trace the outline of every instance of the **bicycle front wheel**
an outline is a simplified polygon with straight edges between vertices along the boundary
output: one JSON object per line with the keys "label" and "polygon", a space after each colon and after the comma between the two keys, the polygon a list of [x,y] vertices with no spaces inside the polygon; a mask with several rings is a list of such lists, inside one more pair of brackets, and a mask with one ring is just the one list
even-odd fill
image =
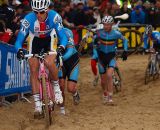
{"label": "bicycle front wheel", "polygon": [[47,92],[45,75],[42,75],[42,80],[43,94],[43,101],[45,105],[43,105],[43,109],[44,115],[46,122],[46,127],[48,128],[51,124],[52,123],[51,112],[48,105],[49,103],[48,95]]}
{"label": "bicycle front wheel", "polygon": [[145,74],[145,85],[147,85],[150,80],[151,74],[150,75],[151,69],[151,62],[149,62],[146,69]]}
{"label": "bicycle front wheel", "polygon": [[157,61],[155,64],[155,72],[153,76],[154,80],[159,78],[159,70],[160,72],[159,63]]}
{"label": "bicycle front wheel", "polygon": [[121,75],[118,67],[116,67],[113,74],[113,83],[115,90],[115,92],[120,92],[122,87],[122,84]]}

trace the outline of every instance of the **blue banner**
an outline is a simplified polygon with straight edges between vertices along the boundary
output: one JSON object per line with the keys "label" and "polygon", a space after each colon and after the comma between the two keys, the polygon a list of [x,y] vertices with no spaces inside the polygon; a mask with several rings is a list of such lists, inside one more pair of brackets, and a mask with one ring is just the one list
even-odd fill
{"label": "blue banner", "polygon": [[20,64],[16,57],[16,53],[14,48],[15,47],[7,44],[4,44],[0,42],[0,96],[5,96],[17,93],[26,92],[30,92],[31,90],[30,83],[30,79],[29,66],[27,62],[28,61],[22,61],[24,62]]}

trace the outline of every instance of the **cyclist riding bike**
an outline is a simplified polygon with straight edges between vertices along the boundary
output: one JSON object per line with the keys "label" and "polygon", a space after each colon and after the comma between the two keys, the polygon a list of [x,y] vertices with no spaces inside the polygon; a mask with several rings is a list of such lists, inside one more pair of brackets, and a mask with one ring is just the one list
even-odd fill
{"label": "cyclist riding bike", "polygon": [[96,50],[95,52],[98,54],[94,54],[98,56],[98,64],[99,72],[101,76],[101,84],[103,91],[103,97],[104,103],[113,103],[112,97],[113,95],[113,86],[112,75],[116,66],[116,61],[115,57],[117,41],[118,39],[122,39],[123,43],[124,50],[122,56],[123,60],[127,60],[128,41],[127,40],[120,32],[112,29],[112,26],[114,22],[114,20],[112,16],[105,16],[102,20],[102,22],[104,26],[104,28],[98,31],[97,32],[95,40]]}
{"label": "cyclist riding bike", "polygon": [[[60,85],[63,97],[63,99],[65,99],[65,95],[64,90],[65,90],[65,86],[66,76],[68,80],[67,83],[67,91],[71,93],[73,97],[73,101],[75,105],[79,104],[80,98],[79,93],[76,87],[79,74],[79,58],[78,53],[74,45],[73,35],[72,31],[67,28],[64,29],[68,39],[68,42],[65,51],[63,55],[63,65],[60,71],[59,72],[59,77]],[[63,114],[65,114],[64,103],[64,101],[62,105],[61,103],[60,112]]]}
{"label": "cyclist riding bike", "polygon": [[[24,53],[22,49],[22,45],[28,34],[30,35],[29,52],[31,54],[38,54],[43,50],[45,53],[49,51],[55,51],[53,47],[53,42],[55,31],[58,36],[59,40],[59,47],[57,48],[57,60],[58,62],[58,57],[63,54],[68,41],[67,40],[67,36],[65,35],[65,31],[62,24],[62,20],[60,15],[56,12],[52,10],[48,10],[50,4],[50,0],[31,0],[31,5],[33,12],[31,12],[27,15],[26,15],[21,24],[21,27],[16,41],[15,46],[17,53],[17,57],[19,60],[24,58]],[[32,88],[33,97],[35,102],[35,111],[34,113],[35,117],[41,115],[42,111],[41,103],[40,101],[39,86],[40,84],[38,79],[39,63],[38,59],[34,57],[33,57],[28,60],[29,61],[30,71],[30,77]],[[45,66],[48,68],[50,76],[51,82],[53,86],[55,98],[55,102],[58,104],[63,102],[62,92],[61,92],[58,79],[58,69],[55,62],[56,58],[56,56],[54,55],[47,55],[45,58]]]}
{"label": "cyclist riding bike", "polygon": [[145,51],[146,50],[148,49],[148,44],[149,42],[147,41],[151,40],[153,44],[150,48],[153,48],[155,52],[160,52],[160,33],[157,31],[153,31],[153,29],[152,25],[147,25],[145,29],[144,36],[143,35],[144,45],[143,47]]}

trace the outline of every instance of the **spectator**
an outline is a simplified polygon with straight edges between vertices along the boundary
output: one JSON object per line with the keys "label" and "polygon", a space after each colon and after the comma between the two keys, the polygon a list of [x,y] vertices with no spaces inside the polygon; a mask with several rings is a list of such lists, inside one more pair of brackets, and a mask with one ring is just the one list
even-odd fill
{"label": "spectator", "polygon": [[113,16],[117,16],[120,11],[120,7],[117,3],[113,3],[112,5],[111,14]]}
{"label": "spectator", "polygon": [[131,23],[137,23],[144,24],[145,22],[145,14],[142,9],[141,6],[139,6],[139,5],[134,8],[136,9],[131,12]]}
{"label": "spectator", "polygon": [[94,0],[87,0],[87,6],[89,7],[93,7],[91,8],[95,7],[96,3],[96,1]]}
{"label": "spectator", "polygon": [[13,6],[17,6],[21,4],[23,4],[18,0],[13,0],[12,3]]}
{"label": "spectator", "polygon": [[94,7],[93,10],[94,11],[93,14],[94,19],[96,19],[96,23],[93,25],[97,25],[101,23],[101,18],[100,13],[98,7]]}
{"label": "spectator", "polygon": [[73,28],[75,26],[74,23],[74,10],[72,10],[70,4],[69,4],[65,6],[64,9],[64,16],[62,17],[63,19],[64,26],[66,26],[70,28]]}
{"label": "spectator", "polygon": [[131,8],[133,9],[136,5],[136,0],[131,0]]}
{"label": "spectator", "polygon": [[81,2],[77,3],[76,7],[77,5],[77,10],[75,12],[74,25],[78,26],[79,25],[85,25],[85,19],[84,21],[85,17],[85,13],[83,9],[84,7],[84,6],[83,2]]}
{"label": "spectator", "polygon": [[103,0],[100,6],[100,9],[101,13],[104,13],[107,7],[108,10],[109,8],[107,6],[108,2],[110,5],[109,0]]}
{"label": "spectator", "polygon": [[148,21],[151,21],[150,18],[151,5],[150,2],[146,1],[143,5],[145,14],[145,19],[146,17],[145,22],[147,24],[151,23]]}
{"label": "spectator", "polygon": [[87,25],[92,25],[96,23],[96,20],[93,16],[93,9],[89,7],[85,7],[84,10],[85,15],[84,16],[84,24],[82,25],[89,26]]}
{"label": "spectator", "polygon": [[9,7],[7,4],[3,4],[0,8],[2,9],[0,9],[2,14],[3,14],[4,18],[3,20],[4,20],[6,24],[6,28],[12,28],[11,25],[12,22],[15,16],[15,12],[13,8]]}
{"label": "spectator", "polygon": [[159,20],[160,22],[160,0],[157,0],[155,6],[156,7],[155,10],[155,17],[154,22],[155,20],[155,26],[156,26],[160,25]]}
{"label": "spectator", "polygon": [[130,17],[131,9],[128,8],[128,2],[124,2],[122,8],[121,7],[119,15],[121,15],[125,13],[127,13],[129,16],[129,18],[125,20],[121,20],[121,23],[130,23]]}
{"label": "spectator", "polygon": [[18,17],[23,18],[24,16],[23,17],[24,11],[23,13],[24,9],[24,5],[22,4],[19,5],[15,7],[16,13],[16,17]]}
{"label": "spectator", "polygon": [[0,41],[8,43],[12,35],[12,31],[9,29],[7,29],[5,24],[4,20],[0,20]]}

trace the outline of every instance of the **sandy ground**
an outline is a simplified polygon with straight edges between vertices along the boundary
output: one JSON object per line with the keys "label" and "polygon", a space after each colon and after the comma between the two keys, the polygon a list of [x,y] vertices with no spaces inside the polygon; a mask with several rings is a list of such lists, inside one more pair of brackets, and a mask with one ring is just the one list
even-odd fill
{"label": "sandy ground", "polygon": [[[53,114],[54,124],[50,128],[50,130],[160,130],[160,81],[158,80],[151,82],[147,85],[144,85],[144,73],[147,62],[147,56],[136,55],[134,56],[130,56],[126,62],[118,61],[122,73],[123,79],[123,91],[120,93],[114,95],[115,106],[110,106],[102,104],[102,92],[99,83],[97,87],[93,87],[92,84],[93,76],[91,72],[90,65],[90,58],[82,58],[81,63],[80,76],[78,86],[80,93],[81,98],[81,102],[78,106],[74,106],[72,100],[72,96],[67,93],[66,102],[66,106],[67,112],[66,116],[60,115],[58,106]],[[44,120],[33,120],[33,105],[26,102],[15,102],[9,107],[0,107],[0,130],[44,130]]]}

